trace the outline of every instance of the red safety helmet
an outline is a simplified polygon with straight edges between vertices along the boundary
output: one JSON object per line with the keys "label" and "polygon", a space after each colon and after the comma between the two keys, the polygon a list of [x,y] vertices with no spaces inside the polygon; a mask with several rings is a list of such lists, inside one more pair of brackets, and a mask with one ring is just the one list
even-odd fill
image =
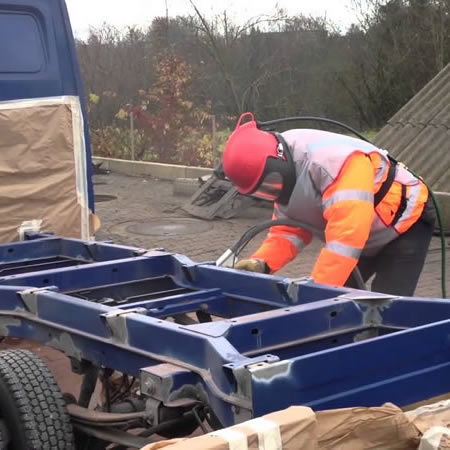
{"label": "red safety helmet", "polygon": [[[224,173],[236,187],[241,194],[252,195],[272,201],[279,199],[283,192],[289,197],[295,182],[295,168],[291,160],[290,154],[286,144],[280,135],[258,129],[253,113],[248,112],[241,115],[234,131],[229,138],[225,147],[222,160]],[[242,125],[242,120],[249,116],[251,120]]]}

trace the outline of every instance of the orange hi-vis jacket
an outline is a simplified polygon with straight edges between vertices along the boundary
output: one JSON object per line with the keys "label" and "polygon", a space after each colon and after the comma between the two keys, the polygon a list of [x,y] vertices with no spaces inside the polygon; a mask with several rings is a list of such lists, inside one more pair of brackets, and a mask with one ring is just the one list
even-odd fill
{"label": "orange hi-vis jacket", "polygon": [[[358,262],[361,255],[374,256],[381,248],[411,227],[420,217],[428,197],[428,190],[424,184],[401,165],[396,165],[394,181],[380,203],[374,207],[374,197],[388,176],[390,162],[386,152],[364,141],[338,134],[318,130],[296,129],[282,133],[290,149],[296,166],[297,182],[287,205],[275,204],[273,219],[286,218],[297,220],[316,229],[326,244],[320,253],[311,275],[315,282],[331,285],[343,286]],[[311,242],[313,234],[303,229],[289,226],[273,226],[261,247],[251,256],[265,261],[273,274],[295,258],[299,251]]]}

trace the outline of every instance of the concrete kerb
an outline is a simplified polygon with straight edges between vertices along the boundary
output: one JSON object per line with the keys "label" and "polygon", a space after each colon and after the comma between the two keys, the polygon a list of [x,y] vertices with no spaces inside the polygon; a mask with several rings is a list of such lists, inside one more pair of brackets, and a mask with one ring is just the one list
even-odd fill
{"label": "concrete kerb", "polygon": [[156,163],[148,162],[125,160],[111,158],[97,157],[93,157],[93,162],[97,164],[101,163],[103,168],[112,172],[130,175],[145,175],[164,180],[175,180],[180,178],[187,179],[196,179],[205,175],[210,175],[214,169],[199,167],[194,167],[178,165]]}

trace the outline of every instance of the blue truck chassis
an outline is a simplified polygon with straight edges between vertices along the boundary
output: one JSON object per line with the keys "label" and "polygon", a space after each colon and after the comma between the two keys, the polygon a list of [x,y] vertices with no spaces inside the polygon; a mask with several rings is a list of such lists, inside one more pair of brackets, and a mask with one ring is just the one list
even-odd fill
{"label": "blue truck chassis", "polygon": [[[27,241],[0,246],[0,334],[28,339],[58,349],[72,359],[74,369],[86,375],[117,371],[137,379],[139,387],[134,396],[149,426],[163,425],[193,410],[208,416],[213,427],[227,426],[296,404],[307,405],[317,410],[340,407],[379,405],[387,401],[405,405],[448,392],[450,388],[450,302],[438,299],[393,297],[370,292],[322,286],[305,279],[293,280],[220,268],[208,263],[198,264],[181,255],[103,243],[55,237],[49,234],[30,234]],[[177,426],[168,435],[180,435],[180,422],[173,422]],[[82,429],[95,435],[93,424]],[[79,400],[79,410],[89,402]],[[114,411],[110,405],[101,412]]]}

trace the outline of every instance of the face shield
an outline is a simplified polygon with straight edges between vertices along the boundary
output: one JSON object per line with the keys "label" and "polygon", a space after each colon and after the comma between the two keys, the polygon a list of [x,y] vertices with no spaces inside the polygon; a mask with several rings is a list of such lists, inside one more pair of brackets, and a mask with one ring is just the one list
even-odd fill
{"label": "face shield", "polygon": [[278,172],[271,172],[265,175],[255,191],[250,195],[257,198],[274,202],[278,199],[283,189],[283,179],[282,175]]}
{"label": "face shield", "polygon": [[295,165],[288,145],[281,134],[274,132],[272,133],[276,138],[278,143],[275,157],[271,157],[267,158],[263,174],[255,190],[251,195],[255,197],[269,201],[276,202],[280,204],[288,204],[291,195],[297,180]]}

